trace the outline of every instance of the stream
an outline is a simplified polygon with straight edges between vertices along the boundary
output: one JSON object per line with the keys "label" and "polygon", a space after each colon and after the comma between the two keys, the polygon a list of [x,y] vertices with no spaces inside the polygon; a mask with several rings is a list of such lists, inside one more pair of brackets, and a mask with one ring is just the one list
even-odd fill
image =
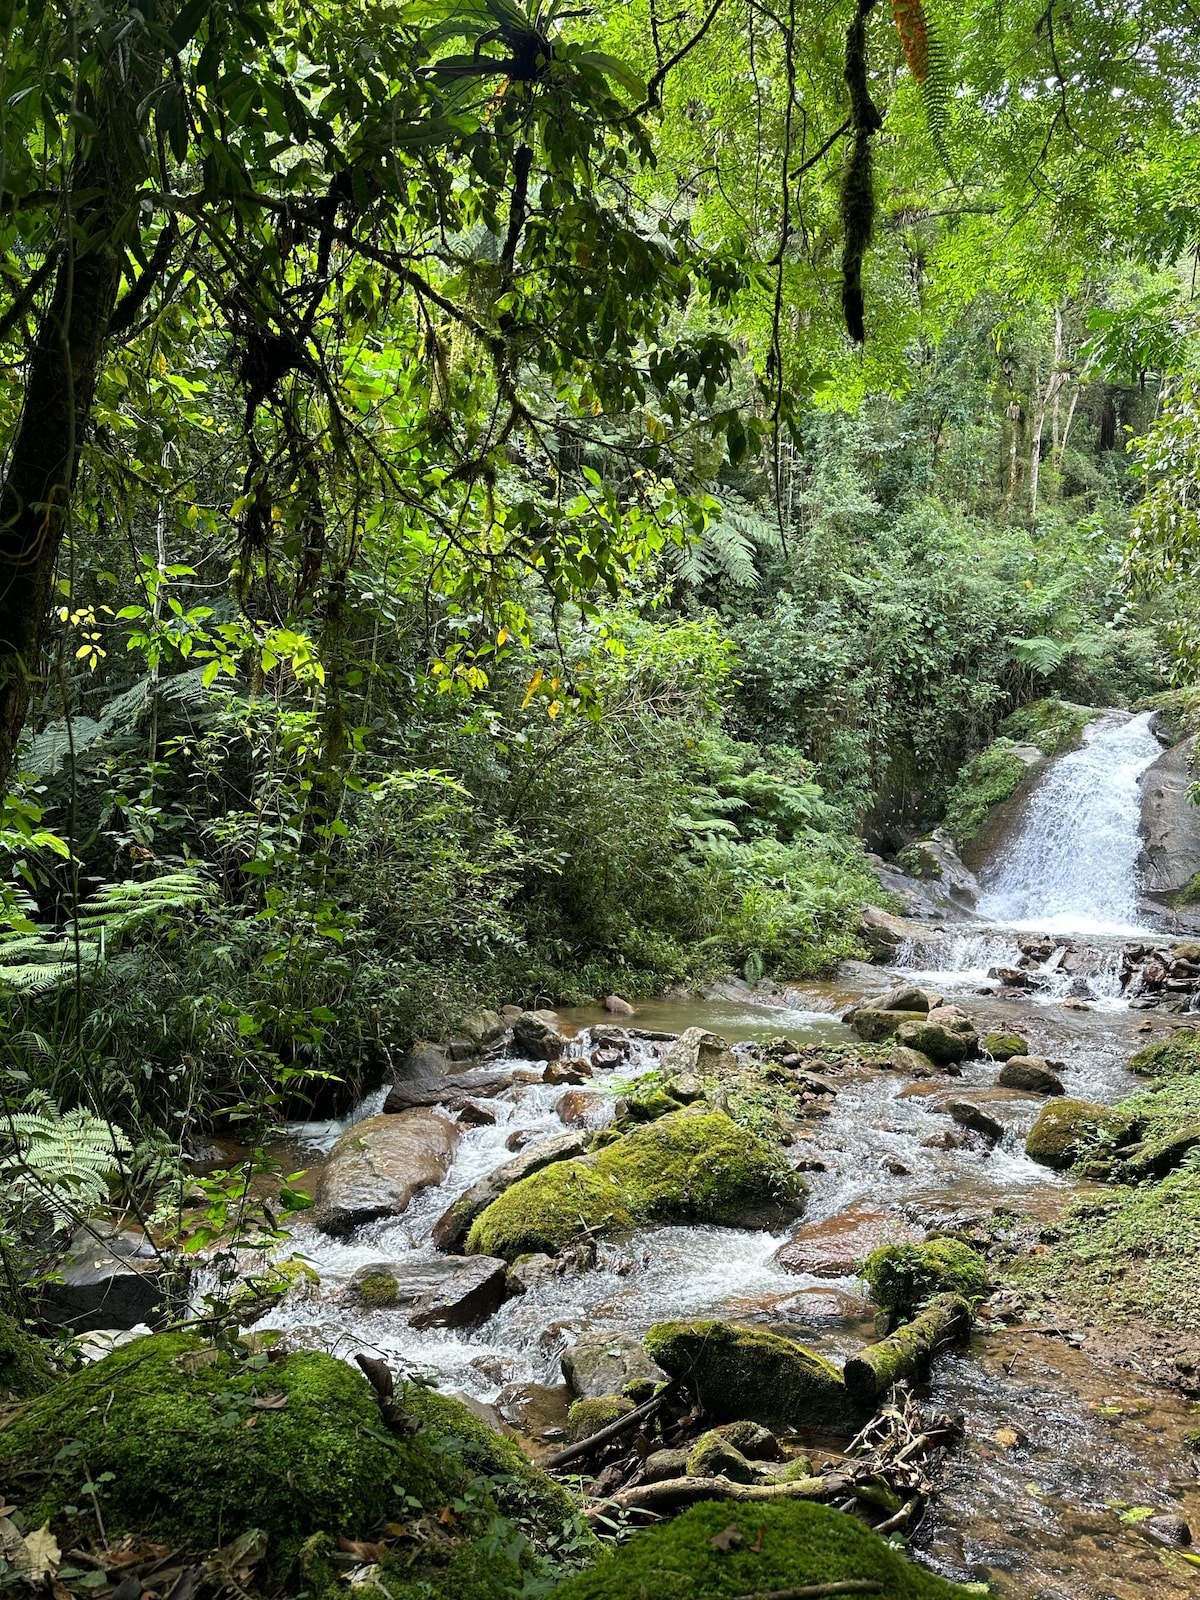
{"label": "stream", "polygon": [[[1120,994],[1120,937],[1137,932],[1138,778],[1161,750],[1144,718],[1109,713],[1086,732],[1084,748],[1051,764],[1026,807],[1022,823],[984,879],[978,920],[930,932],[898,950],[894,968],[849,963],[834,981],[775,993],[730,984],[708,999],[662,998],[639,1006],[631,1028],[674,1033],[699,1024],[735,1043],[785,1036],[799,1044],[830,1045],[854,1039],[839,1018],[847,1005],[904,977],[955,1000],[980,1027],[1018,1030],[1036,1053],[1061,1062],[1067,1094],[1110,1103],[1136,1086],[1122,1063],[1166,1026],[1129,1009]],[[284,1302],[257,1325],[346,1357],[366,1349],[476,1402],[528,1436],[531,1449],[555,1438],[569,1401],[559,1370],[559,1354],[579,1333],[609,1329],[638,1335],[664,1317],[710,1316],[761,1323],[841,1359],[872,1337],[872,1312],[852,1269],[836,1276],[786,1272],[772,1259],[786,1236],[715,1227],[652,1227],[623,1242],[602,1244],[594,1269],[539,1284],[472,1330],[412,1330],[401,1313],[351,1308],[338,1294],[353,1271],[372,1261],[433,1257],[430,1230],[452,1199],[509,1156],[512,1135],[559,1135],[561,1086],[520,1082],[489,1103],[497,1123],[464,1130],[446,1181],[417,1195],[404,1217],[368,1225],[346,1241],[327,1238],[302,1218],[293,1225],[293,1246],[322,1276],[318,1297]],[[1023,1600],[1117,1600],[1192,1593],[1200,1575],[1179,1553],[1158,1549],[1138,1529],[1146,1508],[1179,1512],[1200,1535],[1200,1480],[1185,1434],[1197,1424],[1186,1401],[1030,1326],[990,1325],[963,1353],[939,1358],[928,1393],[935,1408],[965,1415],[967,1432],[941,1494],[914,1540],[914,1556],[948,1577],[989,1582],[995,1595]],[[997,1087],[995,1062],[966,1062],[962,1077],[907,1083],[894,1073],[849,1074],[791,1150],[811,1185],[804,1230],[846,1213],[891,1214],[921,1228],[963,1224],[1003,1207],[1041,1222],[1052,1220],[1080,1185],[1029,1161],[1023,1140],[1044,1101]],[[988,968],[1017,964],[1019,931],[1072,932],[1087,950],[1070,972],[1049,972],[1043,990],[1000,994]],[[1006,1129],[993,1150],[928,1145],[951,1125],[937,1101],[968,1090]],[[620,1069],[595,1073],[589,1119],[602,1126],[623,1084],[655,1066],[667,1044],[643,1037]],[[341,1122],[293,1126],[294,1152],[311,1170],[352,1120],[381,1110],[383,1090]],[[588,1050],[590,1028],[613,1020],[597,1008],[558,1012],[574,1053]]]}

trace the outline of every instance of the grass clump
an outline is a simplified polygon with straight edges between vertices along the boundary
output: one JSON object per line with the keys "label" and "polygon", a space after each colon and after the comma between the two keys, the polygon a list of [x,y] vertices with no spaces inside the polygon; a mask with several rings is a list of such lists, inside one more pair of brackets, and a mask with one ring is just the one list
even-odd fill
{"label": "grass clump", "polygon": [[901,1320],[911,1318],[924,1303],[936,1294],[953,1293],[976,1305],[987,1295],[989,1285],[987,1265],[982,1256],[970,1246],[956,1239],[938,1238],[919,1244],[900,1244],[884,1246],[868,1255],[863,1273],[875,1302]]}
{"label": "grass clump", "polygon": [[709,1320],[663,1322],[652,1327],[645,1338],[646,1351],[670,1376],[684,1378],[696,1392],[707,1414],[715,1421],[749,1421],[775,1425],[852,1426],[855,1414],[839,1370],[830,1362],[800,1344],[760,1328]]}
{"label": "grass clump", "polygon": [[558,1162],[516,1183],[481,1213],[473,1223],[466,1245],[468,1252],[514,1258],[530,1252],[552,1253],[580,1236],[626,1232],[638,1225],[661,1221],[774,1226],[803,1209],[804,1185],[776,1149],[720,1112],[677,1112],[623,1136],[588,1157]]}
{"label": "grass clump", "polygon": [[[819,1504],[785,1502],[757,1504],[743,1512],[725,1502],[700,1503],[670,1523],[637,1534],[587,1571],[558,1586],[553,1600],[714,1600],[721,1596],[744,1596],[854,1579],[876,1581],[882,1600],[951,1600],[968,1594],[966,1590],[907,1562],[894,1548],[853,1517]],[[732,1525],[738,1528],[740,1539],[715,1539]]]}

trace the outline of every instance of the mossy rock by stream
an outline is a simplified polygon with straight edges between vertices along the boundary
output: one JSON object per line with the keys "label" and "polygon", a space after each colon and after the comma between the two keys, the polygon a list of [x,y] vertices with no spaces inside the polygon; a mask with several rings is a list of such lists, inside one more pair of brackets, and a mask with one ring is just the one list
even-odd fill
{"label": "mossy rock by stream", "polygon": [[[257,1528],[267,1534],[266,1571],[278,1582],[304,1552],[319,1563],[322,1537],[372,1538],[383,1520],[430,1521],[451,1501],[466,1504],[452,1534],[439,1532],[390,1592],[487,1600],[518,1593],[540,1542],[587,1544],[568,1496],[457,1401],[410,1385],[401,1402],[420,1426],[406,1435],[386,1432],[373,1391],[358,1370],[319,1352],[296,1352],[276,1361],[219,1349],[185,1333],[139,1338],[68,1378],[12,1415],[0,1427],[0,1479],[33,1528],[49,1520],[62,1546],[85,1542],[95,1524],[83,1481],[99,1482],[108,1539],[130,1532],[201,1554]],[[519,1555],[481,1564],[479,1581],[467,1586],[463,1575],[474,1563],[468,1545],[506,1515],[511,1536],[523,1531]],[[409,1587],[418,1572],[429,1588]]]}
{"label": "mossy rock by stream", "polygon": [[963,1241],[951,1238],[934,1238],[918,1244],[900,1244],[886,1245],[872,1252],[865,1262],[863,1274],[875,1302],[901,1321],[911,1318],[925,1302],[935,1296],[947,1294],[960,1296],[970,1305],[978,1304],[986,1296],[989,1286],[988,1264],[979,1253]]}
{"label": "mossy rock by stream", "polygon": [[[563,1583],[553,1592],[554,1600],[717,1600],[855,1579],[876,1581],[876,1600],[960,1600],[971,1592],[913,1565],[856,1518],[822,1505],[796,1501],[769,1502],[745,1507],[712,1501],[697,1505],[667,1524],[639,1533],[587,1571]],[[723,1537],[731,1527],[738,1529],[738,1538]]]}
{"label": "mossy rock by stream", "polygon": [[805,1186],[776,1149],[740,1126],[722,1112],[675,1112],[613,1141],[592,1156],[556,1163],[513,1185],[476,1218],[467,1240],[467,1252],[515,1258],[526,1253],[552,1253],[577,1238],[630,1231],[637,1225],[668,1221],[776,1228],[803,1211]]}
{"label": "mossy rock by stream", "polygon": [[55,1377],[45,1346],[26,1331],[16,1320],[0,1311],[0,1401],[29,1399],[44,1392],[54,1384]]}
{"label": "mossy rock by stream", "polygon": [[853,1427],[859,1418],[838,1368],[820,1355],[799,1344],[761,1328],[711,1320],[668,1321],[651,1327],[644,1341],[649,1356],[672,1377],[682,1378],[695,1390],[709,1417],[716,1422],[746,1420],[771,1425],[813,1425],[840,1429]]}
{"label": "mossy rock by stream", "polygon": [[1055,1100],[1043,1108],[1026,1139],[1026,1154],[1034,1161],[1057,1170],[1066,1170],[1092,1148],[1103,1142],[1116,1146],[1133,1136],[1138,1124],[1137,1117],[1122,1109],[1065,1097]]}
{"label": "mossy rock by stream", "polygon": [[1200,1072],[1200,1030],[1180,1029],[1169,1038],[1147,1046],[1133,1055],[1129,1062],[1129,1069],[1142,1077],[1164,1078]]}

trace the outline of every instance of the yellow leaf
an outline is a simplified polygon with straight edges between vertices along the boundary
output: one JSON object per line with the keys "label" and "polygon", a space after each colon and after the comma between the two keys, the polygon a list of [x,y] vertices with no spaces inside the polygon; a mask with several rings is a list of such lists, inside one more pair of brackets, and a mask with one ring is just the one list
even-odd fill
{"label": "yellow leaf", "polygon": [[500,628],[497,638],[497,642],[498,646],[503,646],[507,641],[509,637],[509,631],[506,626]]}
{"label": "yellow leaf", "polygon": [[30,1564],[24,1574],[30,1581],[37,1582],[57,1571],[61,1561],[62,1552],[51,1532],[48,1520],[41,1528],[24,1538],[24,1550]]}
{"label": "yellow leaf", "polygon": [[555,700],[550,703],[548,710],[548,715],[552,720],[556,719],[560,712],[561,708],[561,702]]}
{"label": "yellow leaf", "polygon": [[544,678],[544,672],[539,667],[527,685],[527,691],[522,704],[522,709],[527,708]]}

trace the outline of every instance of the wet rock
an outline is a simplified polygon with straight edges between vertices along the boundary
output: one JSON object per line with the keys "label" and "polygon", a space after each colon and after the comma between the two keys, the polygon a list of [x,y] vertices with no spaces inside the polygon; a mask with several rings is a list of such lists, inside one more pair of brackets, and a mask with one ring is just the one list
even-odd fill
{"label": "wet rock", "polygon": [[804,1091],[821,1096],[834,1096],[839,1092],[838,1087],[827,1079],[808,1071],[802,1071],[797,1074],[797,1082]]}
{"label": "wet rock", "polygon": [[587,1059],[590,1065],[594,1071],[610,1071],[620,1066],[626,1058],[628,1053],[616,1048],[604,1047],[593,1050]]}
{"label": "wet rock", "polygon": [[1192,1536],[1190,1528],[1184,1517],[1175,1514],[1166,1513],[1146,1519],[1140,1526],[1145,1536],[1155,1543],[1166,1547],[1183,1548],[1192,1545]]}
{"label": "wet rock", "polygon": [[691,1073],[684,1073],[670,1081],[669,1091],[676,1100],[683,1104],[691,1104],[704,1098],[704,1089],[700,1079]]}
{"label": "wet rock", "polygon": [[513,1053],[528,1060],[555,1061],[565,1053],[566,1042],[559,1031],[557,1015],[551,1010],[524,1011],[512,1022],[513,1036]]}
{"label": "wet rock", "polygon": [[505,1149],[513,1152],[517,1152],[538,1139],[540,1135],[537,1130],[529,1128],[518,1128],[508,1135],[505,1141]]}
{"label": "wet rock", "polygon": [[435,1083],[447,1075],[450,1065],[449,1052],[445,1046],[428,1041],[418,1040],[401,1060],[398,1075],[399,1079],[416,1083]]}
{"label": "wet rock", "polygon": [[579,1156],[586,1147],[586,1136],[581,1132],[568,1132],[526,1147],[511,1160],[503,1163],[479,1180],[452,1203],[434,1225],[431,1238],[436,1249],[447,1251],[459,1250],[476,1217],[515,1184],[556,1162]]}
{"label": "wet rock", "polygon": [[922,1051],[906,1045],[898,1045],[890,1053],[887,1064],[890,1069],[912,1079],[925,1079],[937,1075],[938,1069],[934,1062]]}
{"label": "wet rock", "polygon": [[1030,972],[1025,969],[994,966],[988,969],[987,976],[1010,988],[1023,989],[1030,987],[1032,980]]}
{"label": "wet rock", "polygon": [[726,1040],[711,1031],[698,1027],[690,1027],[674,1041],[663,1062],[663,1075],[672,1078],[685,1074],[702,1077],[736,1069],[736,1060]]}
{"label": "wet rock", "polygon": [[978,1036],[971,1021],[957,1007],[946,1005],[933,1010],[924,1018],[907,1021],[895,1032],[898,1043],[920,1051],[940,1067],[951,1067],[978,1053]]}
{"label": "wet rock", "polygon": [[599,1024],[589,1030],[591,1041],[596,1046],[619,1051],[624,1056],[629,1056],[631,1048],[630,1034],[626,1029],[614,1024]]}
{"label": "wet rock", "polygon": [[504,1038],[507,1030],[505,1021],[498,1012],[488,1009],[480,1009],[460,1018],[456,1025],[459,1032],[472,1042],[477,1050],[491,1047],[500,1044]]}
{"label": "wet rock", "polygon": [[859,931],[860,938],[870,951],[874,960],[888,960],[911,937],[913,924],[873,906],[865,906],[860,916]]}
{"label": "wet rock", "polygon": [[722,1424],[713,1432],[740,1451],[744,1458],[754,1461],[777,1461],[781,1455],[779,1441],[771,1430],[760,1423],[744,1420]]}
{"label": "wet rock", "polygon": [[493,1126],[496,1122],[496,1114],[493,1109],[476,1100],[465,1100],[457,1110],[456,1119],[459,1124],[466,1126]]}
{"label": "wet rock", "polygon": [[622,997],[613,994],[606,997],[604,1001],[604,1008],[610,1015],[629,1016],[635,1015],[635,1008]]}
{"label": "wet rock", "polygon": [[312,1218],[324,1233],[341,1238],[369,1220],[404,1214],[416,1193],[445,1179],[459,1136],[459,1129],[448,1118],[431,1109],[411,1109],[395,1115],[382,1115],[362,1120],[343,1133],[334,1146],[318,1180]]}
{"label": "wet rock", "polygon": [[1200,1121],[1193,1119],[1168,1132],[1146,1141],[1126,1161],[1131,1176],[1138,1179],[1149,1177],[1163,1177],[1180,1165],[1188,1154],[1200,1144]]}
{"label": "wet rock", "polygon": [[894,1176],[911,1176],[911,1170],[902,1160],[894,1156],[885,1156],[881,1162],[882,1168]]}
{"label": "wet rock", "polygon": [[506,1283],[510,1293],[519,1294],[533,1290],[561,1275],[562,1268],[558,1258],[546,1254],[536,1253],[519,1257],[509,1268]]}
{"label": "wet rock", "polygon": [[680,1449],[662,1449],[652,1452],[647,1458],[643,1467],[643,1480],[648,1483],[663,1482],[686,1475],[687,1451]]}
{"label": "wet rock", "polygon": [[568,1411],[573,1397],[566,1385],[547,1385],[531,1382],[506,1385],[496,1397],[495,1408],[502,1421],[516,1428],[527,1437],[541,1441],[557,1440],[565,1437]]}
{"label": "wet rock", "polygon": [[110,1329],[126,1330],[143,1325],[160,1326],[169,1314],[170,1302],[186,1288],[186,1277],[172,1268],[170,1261],[141,1230],[122,1229],[98,1219],[75,1229],[60,1269],[61,1282],[45,1284],[38,1297],[38,1314],[48,1323],[82,1333]]}
{"label": "wet rock", "polygon": [[1141,817],[1142,854],[1139,863],[1144,890],[1156,900],[1169,902],[1194,881],[1200,870],[1200,820],[1190,799],[1196,741],[1191,737],[1169,749],[1148,768],[1141,781],[1142,806]]}
{"label": "wet rock", "polygon": [[1044,1107],[1026,1139],[1026,1153],[1032,1160],[1057,1170],[1064,1170],[1071,1166],[1089,1143],[1101,1132],[1119,1144],[1131,1137],[1137,1125],[1134,1117],[1099,1104],[1068,1098],[1058,1098]]}
{"label": "wet rock", "polygon": [[859,1264],[874,1250],[888,1243],[918,1242],[924,1235],[892,1213],[858,1203],[823,1221],[803,1227],[777,1251],[774,1260],[783,1270],[825,1278],[841,1278],[854,1275]]}
{"label": "wet rock", "polygon": [[759,1328],[704,1320],[661,1323],[650,1329],[645,1342],[648,1353],[672,1376],[686,1376],[713,1421],[751,1420],[769,1424],[853,1427],[855,1412],[838,1369],[823,1357],[801,1345]]}
{"label": "wet rock", "polygon": [[1043,1095],[1060,1096],[1065,1093],[1064,1084],[1045,1059],[1026,1055],[1015,1055],[1010,1057],[998,1077],[997,1082],[1000,1086],[1018,1089]]}
{"label": "wet rock", "polygon": [[949,1151],[970,1148],[972,1144],[971,1135],[965,1130],[945,1130],[924,1138],[921,1142],[923,1148],[935,1149]]}
{"label": "wet rock", "polygon": [[916,1013],[928,1014],[930,1007],[928,994],[917,986],[901,984],[893,987],[864,1003],[863,1009],[872,1010],[905,1011]]}
{"label": "wet rock", "polygon": [[603,1119],[603,1114],[609,1107],[609,1102],[605,1096],[597,1092],[576,1087],[567,1090],[556,1103],[555,1111],[560,1120],[568,1127],[598,1127]]}
{"label": "wet rock", "polygon": [[946,1110],[956,1124],[978,1134],[992,1144],[998,1143],[1003,1136],[1003,1125],[973,1101],[955,1100],[947,1103]]}
{"label": "wet rock", "polygon": [[439,1107],[452,1111],[460,1110],[469,1100],[493,1097],[512,1086],[514,1078],[511,1072],[482,1068],[467,1072],[444,1075],[438,1078],[399,1079],[390,1088],[382,1111],[387,1115],[397,1115],[413,1109]]}
{"label": "wet rock", "polygon": [[757,1476],[756,1470],[738,1448],[714,1429],[699,1438],[688,1452],[686,1462],[686,1475],[696,1477],[713,1477],[724,1476],[734,1483],[753,1483]]}
{"label": "wet rock", "polygon": [[905,1026],[925,1025],[928,1012],[890,1010],[860,1006],[853,1011],[851,1025],[860,1038],[869,1043],[880,1043],[898,1035]]}
{"label": "wet rock", "polygon": [[641,1341],[620,1332],[597,1332],[583,1337],[564,1351],[561,1357],[561,1367],[565,1379],[579,1397],[590,1398],[620,1394],[630,1387],[651,1389],[666,1380],[667,1375],[649,1356]]}
{"label": "wet rock", "polygon": [[982,1053],[999,1062],[1006,1062],[1013,1057],[1023,1057],[1028,1055],[1029,1048],[1027,1040],[1019,1034],[1012,1032],[993,1031],[986,1034],[981,1041]]}
{"label": "wet rock", "polygon": [[356,1270],[347,1287],[348,1296],[370,1309],[405,1311],[409,1325],[419,1330],[432,1327],[462,1328],[483,1322],[497,1310],[506,1297],[507,1262],[487,1257],[451,1257],[426,1261],[380,1261]]}
{"label": "wet rock", "polygon": [[579,1085],[592,1078],[593,1072],[591,1064],[583,1058],[559,1058],[548,1063],[542,1075],[542,1082],[551,1085]]}

